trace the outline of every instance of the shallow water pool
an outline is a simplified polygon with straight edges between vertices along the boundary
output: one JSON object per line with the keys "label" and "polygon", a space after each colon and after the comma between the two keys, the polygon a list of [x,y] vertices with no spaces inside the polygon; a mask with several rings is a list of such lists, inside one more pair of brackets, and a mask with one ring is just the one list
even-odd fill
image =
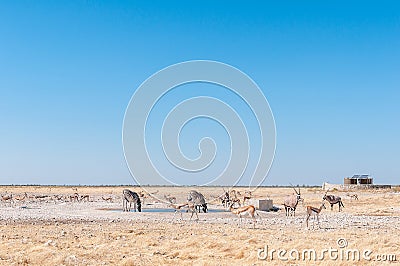
{"label": "shallow water pool", "polygon": [[[174,209],[170,208],[142,208],[142,212],[157,213],[174,213],[175,211]],[[108,211],[117,212],[122,212],[122,209],[116,208],[101,208],[99,209],[96,210]],[[223,209],[208,209],[208,212],[212,213],[225,212],[227,211]],[[133,208],[130,212],[134,212]],[[184,212],[185,212],[185,210],[181,211]]]}

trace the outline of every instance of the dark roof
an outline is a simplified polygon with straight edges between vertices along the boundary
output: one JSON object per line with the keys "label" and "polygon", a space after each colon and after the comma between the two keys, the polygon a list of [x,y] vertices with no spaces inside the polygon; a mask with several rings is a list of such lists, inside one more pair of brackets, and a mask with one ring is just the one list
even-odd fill
{"label": "dark roof", "polygon": [[369,176],[371,175],[352,175],[354,176],[350,178],[355,179],[364,179],[373,178]]}

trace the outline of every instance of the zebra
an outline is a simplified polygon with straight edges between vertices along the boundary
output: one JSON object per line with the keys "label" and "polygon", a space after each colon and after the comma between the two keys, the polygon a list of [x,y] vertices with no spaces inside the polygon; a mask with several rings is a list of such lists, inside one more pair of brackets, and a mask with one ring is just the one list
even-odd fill
{"label": "zebra", "polygon": [[202,207],[204,213],[208,212],[207,211],[207,204],[204,197],[201,193],[194,190],[190,190],[187,199],[188,203],[190,203],[194,204],[195,208],[198,208],[200,213],[200,208]]}
{"label": "zebra", "polygon": [[[124,213],[125,211],[129,212],[130,211],[132,202],[134,203],[134,209],[136,212],[136,208],[140,213],[141,211],[141,203],[139,195],[135,192],[131,191],[127,189],[124,189],[123,192],[123,209]],[[129,202],[129,207],[128,205]]]}

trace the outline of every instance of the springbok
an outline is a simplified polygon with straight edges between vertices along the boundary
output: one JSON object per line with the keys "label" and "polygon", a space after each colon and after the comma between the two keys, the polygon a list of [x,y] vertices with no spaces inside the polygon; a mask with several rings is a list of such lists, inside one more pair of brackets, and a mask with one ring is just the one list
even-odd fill
{"label": "springbok", "polygon": [[359,199],[357,194],[351,194],[347,193],[346,195],[351,199],[358,200]]}
{"label": "springbok", "polygon": [[182,212],[183,208],[188,208],[188,211],[191,211],[192,214],[189,220],[190,221],[193,217],[193,216],[195,213],[198,221],[199,219],[196,208],[195,207],[192,203],[187,203],[183,204],[171,204],[169,205],[175,209],[175,211],[172,219],[174,219],[175,216],[177,212],[179,212],[181,216],[181,220],[183,220],[183,217]]}
{"label": "springbok", "polygon": [[6,201],[8,201],[12,202],[13,200],[13,195],[11,194],[7,195],[2,195],[1,197],[2,201],[8,202]]}
{"label": "springbok", "polygon": [[252,192],[250,191],[245,191],[245,193],[243,197],[243,201],[242,202],[244,206],[246,200],[250,200],[252,197]]}
{"label": "springbok", "polygon": [[164,195],[164,197],[169,203],[174,204],[176,203],[176,197],[174,197],[169,194],[168,195]]}
{"label": "springbok", "polygon": [[181,217],[181,220],[183,220],[182,210],[183,208],[188,206],[188,203],[182,204],[176,204],[170,203],[172,204],[168,204],[175,210],[174,213],[172,220],[173,220],[177,212],[179,212]]}
{"label": "springbok", "polygon": [[142,201],[142,204],[145,205],[145,198],[146,200],[149,196],[149,193],[148,193],[143,190],[142,190],[137,194],[141,197]]}
{"label": "springbok", "polygon": [[82,195],[80,199],[80,201],[85,201],[89,202],[89,195]]}
{"label": "springbok", "polygon": [[240,192],[233,189],[229,192],[230,204],[234,204],[237,203],[239,207],[241,206],[241,202],[237,195],[241,195]]}
{"label": "springbok", "polygon": [[14,200],[15,199],[19,201],[24,201],[27,197],[27,193],[25,192],[23,196],[14,196]]}
{"label": "springbok", "polygon": [[64,197],[62,196],[64,195],[54,195],[53,197],[54,201],[62,201]]}
{"label": "springbok", "polygon": [[295,216],[295,211],[299,202],[302,201],[300,188],[300,186],[298,191],[292,186],[292,187],[296,193],[296,195],[294,194],[289,196],[285,198],[284,202],[283,206],[284,205],[287,218],[289,216]]}
{"label": "springbok", "polygon": [[[79,201],[79,197],[80,198],[78,193],[74,193],[73,195],[69,195],[71,196],[69,197],[71,202],[74,201]],[[36,197],[38,197],[37,195]]]}
{"label": "springbok", "polygon": [[236,208],[232,208],[233,204],[232,202],[229,208],[230,212],[231,212],[234,214],[238,215],[240,224],[242,216],[241,218],[242,213],[248,213],[253,220],[254,221],[253,226],[255,228],[256,219],[255,215],[256,215],[261,218],[261,217],[256,211],[255,207],[252,205],[244,206]]}
{"label": "springbok", "polygon": [[[308,206],[306,207],[307,215],[306,221],[307,227],[307,229],[309,225],[308,222],[311,215],[314,214],[314,217],[316,216],[318,223],[319,228],[320,226],[319,219],[319,215],[322,210],[322,209],[326,209],[326,208],[323,201],[322,204],[319,208]],[[313,222],[313,226],[314,228],[315,219],[316,218],[314,218]]]}
{"label": "springbok", "polygon": [[345,207],[344,206],[342,202],[341,197],[332,195],[327,195],[327,194],[329,190],[325,193],[325,194],[323,198],[323,200],[324,200],[328,201],[331,206],[331,211],[333,210],[333,206],[334,204],[338,204],[339,208],[339,212],[341,211],[341,207]]}
{"label": "springbok", "polygon": [[51,196],[47,195],[35,195],[35,197],[34,195],[35,199],[41,200],[45,200],[49,198]]}
{"label": "springbok", "polygon": [[351,198],[355,200],[359,200],[358,195],[356,194],[352,194],[354,195],[350,195],[350,199]]}
{"label": "springbok", "polygon": [[141,190],[138,194],[140,197],[142,201],[142,205],[145,205],[145,199],[147,202],[147,199],[157,199],[157,197],[153,196],[158,193],[159,193],[159,190],[158,190],[154,192],[148,192],[145,190]]}
{"label": "springbok", "polygon": [[107,197],[102,196],[102,199],[107,202],[111,202],[110,203],[114,200],[113,199],[111,196]]}
{"label": "springbok", "polygon": [[[134,209],[136,212],[136,208],[140,213],[141,211],[141,203],[139,195],[135,192],[131,191],[128,189],[124,189],[123,192],[123,209],[124,213],[125,211],[129,212],[130,211],[132,202],[134,203]],[[128,205],[129,202],[129,207]]]}

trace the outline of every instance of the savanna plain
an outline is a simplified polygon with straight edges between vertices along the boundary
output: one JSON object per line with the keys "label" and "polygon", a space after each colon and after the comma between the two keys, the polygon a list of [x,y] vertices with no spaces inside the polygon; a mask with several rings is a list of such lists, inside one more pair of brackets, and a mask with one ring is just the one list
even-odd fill
{"label": "savanna plain", "polygon": [[[336,204],[333,209],[326,203],[319,216],[320,225],[312,215],[308,228],[306,224],[306,206],[320,207],[325,191],[316,187],[301,188],[301,195],[305,202],[298,204],[295,215],[287,218],[283,206],[284,198],[294,193],[292,188],[259,187],[251,193],[252,199],[272,199],[278,211],[259,211],[255,221],[245,214],[241,220],[224,207],[218,197],[229,188],[214,187],[77,187],[55,186],[1,186],[0,191],[0,265],[277,265],[398,265],[400,260],[400,190],[396,188],[382,190],[332,191],[328,193],[342,197],[344,207],[340,213]],[[172,198],[178,203],[185,203],[188,193],[193,188],[204,195],[210,209],[208,213],[198,213],[199,219],[190,219],[191,213],[183,210],[181,219],[180,213],[176,213],[166,201]],[[141,196],[143,212],[122,212],[122,190],[125,188],[138,192]],[[244,195],[247,188],[236,187],[240,195]],[[311,249],[316,251],[316,258],[307,253]],[[359,250],[360,258],[356,256]]]}

